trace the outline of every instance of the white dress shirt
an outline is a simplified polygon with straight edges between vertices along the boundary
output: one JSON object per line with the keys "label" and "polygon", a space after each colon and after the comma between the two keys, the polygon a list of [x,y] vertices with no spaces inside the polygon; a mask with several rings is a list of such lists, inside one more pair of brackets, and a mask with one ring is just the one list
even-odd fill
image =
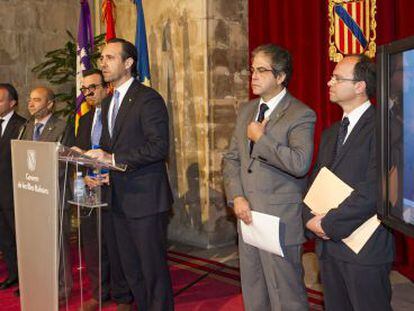
{"label": "white dress shirt", "polygon": [[286,88],[282,88],[284,89],[278,94],[267,102],[264,101],[262,97],[260,100],[256,115],[255,120],[257,120],[260,109],[260,105],[263,103],[265,103],[269,108],[265,113],[265,118],[268,118],[275,109],[281,100],[286,94]]}
{"label": "white dress shirt", "polygon": [[2,137],[4,133],[6,128],[9,121],[13,115],[14,114],[14,110],[13,110],[8,113],[8,114],[1,118],[0,119],[3,119],[3,121],[1,125],[1,130],[0,137]]}
{"label": "white dress shirt", "polygon": [[41,127],[39,135],[41,135],[43,132],[45,128],[46,123],[47,123],[52,115],[51,113],[49,114],[45,117],[40,120],[35,119],[34,126],[35,129],[36,124],[41,123],[44,125]]}
{"label": "white dress shirt", "polygon": [[[129,88],[132,84],[134,80],[134,79],[132,76],[130,79],[125,82],[117,88],[114,89],[119,92],[119,109],[120,109],[122,102]],[[111,132],[114,125],[109,123],[111,123],[112,117],[113,108],[114,104],[114,100],[115,96],[112,96],[111,102],[109,107],[108,116],[108,123],[109,127],[110,131]]]}
{"label": "white dress shirt", "polygon": [[360,106],[351,111],[349,114],[344,114],[342,118],[348,117],[350,123],[349,123],[346,136],[344,142],[345,143],[350,134],[360,118],[364,113],[371,105],[370,101],[369,100],[365,102]]}

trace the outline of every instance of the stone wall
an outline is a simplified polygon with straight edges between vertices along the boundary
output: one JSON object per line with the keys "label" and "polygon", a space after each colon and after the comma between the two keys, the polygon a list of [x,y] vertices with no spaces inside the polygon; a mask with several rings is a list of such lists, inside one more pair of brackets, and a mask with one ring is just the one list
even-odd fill
{"label": "stone wall", "polygon": [[[248,75],[247,0],[161,0],[155,1],[143,0],[146,22],[153,87],[163,95],[169,110],[171,123],[171,146],[169,164],[170,179],[175,195],[174,213],[169,228],[169,239],[204,247],[209,247],[234,243],[235,231],[234,219],[225,204],[222,184],[221,163],[222,154],[228,146],[229,137],[233,129],[238,103],[248,98]],[[134,42],[136,17],[134,5],[129,0],[117,1],[117,35]]]}
{"label": "stone wall", "polygon": [[[169,239],[204,247],[209,247],[233,243],[235,235],[234,219],[225,204],[222,182],[221,165],[222,154],[228,146],[229,137],[233,129],[238,104],[248,98],[248,75],[247,0],[143,0],[144,7],[153,87],[161,93],[165,100],[170,114],[171,151],[168,165],[175,198],[174,212],[169,229]],[[31,88],[46,81],[38,81],[30,69],[44,60],[45,52],[62,47],[67,40],[66,29],[76,35],[79,12],[79,1],[53,0],[0,0],[0,32],[0,81],[9,81],[16,86],[20,94],[22,104],[19,109],[25,111],[25,101]],[[135,42],[136,13],[135,5],[129,0],[117,0],[116,29],[117,35]],[[96,33],[100,33],[105,29],[99,19],[101,0],[89,0]]]}
{"label": "stone wall", "polygon": [[19,112],[26,114],[26,98],[28,97],[30,89],[37,85],[46,84],[45,80],[37,80],[35,75],[30,71],[33,67],[44,60],[44,54],[48,51],[62,47],[67,40],[66,30],[71,31],[75,36],[77,31],[77,23],[79,12],[79,1],[55,0],[0,0],[0,81],[12,83],[19,92],[20,99]]}

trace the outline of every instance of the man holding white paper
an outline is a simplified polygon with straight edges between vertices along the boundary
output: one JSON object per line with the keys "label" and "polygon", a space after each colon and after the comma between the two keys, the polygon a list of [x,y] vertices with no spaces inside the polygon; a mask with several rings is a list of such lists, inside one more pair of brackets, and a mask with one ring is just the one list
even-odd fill
{"label": "man holding white paper", "polygon": [[[302,218],[302,195],[307,182],[306,175],[310,167],[313,149],[313,134],[316,117],[313,111],[294,97],[286,90],[292,71],[291,58],[289,52],[275,45],[269,44],[257,48],[253,51],[251,84],[253,93],[261,97],[249,102],[240,109],[234,133],[231,140],[228,152],[224,155],[224,184],[229,205],[234,207],[234,212],[239,220],[239,249],[242,289],[245,309],[249,311],[286,310],[308,310],[307,296],[303,281],[303,270],[301,262],[302,244],[305,240]],[[240,221],[252,227],[252,211],[263,213],[258,217],[272,215],[280,218],[280,226],[283,228],[280,241],[283,246],[283,257],[276,255],[271,252],[252,246],[245,241],[240,231]]]}
{"label": "man holding white paper", "polygon": [[[359,227],[369,219],[376,215],[378,182],[376,152],[376,126],[375,109],[368,99],[375,94],[376,79],[375,66],[365,55],[347,56],[337,64],[328,83],[331,102],[337,103],[343,110],[343,119],[323,132],[318,155],[311,180],[313,181],[322,167],[327,167],[339,178],[353,189],[352,193],[335,208],[330,210],[325,214],[314,215],[307,207],[304,211],[304,219],[307,228],[319,237],[316,249],[320,260],[321,278],[324,288],[325,309],[339,311],[391,310],[391,289],[389,277],[394,250],[392,234],[381,224],[360,251],[356,253],[341,240],[348,237]],[[324,196],[323,190],[319,195]]]}

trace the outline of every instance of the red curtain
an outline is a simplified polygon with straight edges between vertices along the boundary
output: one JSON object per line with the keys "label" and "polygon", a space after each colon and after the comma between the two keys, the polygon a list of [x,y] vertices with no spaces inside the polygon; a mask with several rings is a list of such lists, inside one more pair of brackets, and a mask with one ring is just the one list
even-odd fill
{"label": "red curtain", "polygon": [[[328,44],[329,40],[328,29],[328,0],[311,1],[297,0],[249,0],[249,47],[250,51],[259,45],[270,42],[286,47],[293,55],[293,75],[289,88],[290,92],[315,110],[318,118],[315,134],[316,151],[318,145],[321,132],[341,117],[341,110],[336,105],[329,102],[327,82],[336,63],[329,61],[328,52]],[[411,15],[414,11],[414,0],[377,0],[377,37],[376,44],[380,45],[409,36],[414,35],[414,19]],[[396,267],[407,276],[414,280],[414,240],[396,233],[397,246]]]}

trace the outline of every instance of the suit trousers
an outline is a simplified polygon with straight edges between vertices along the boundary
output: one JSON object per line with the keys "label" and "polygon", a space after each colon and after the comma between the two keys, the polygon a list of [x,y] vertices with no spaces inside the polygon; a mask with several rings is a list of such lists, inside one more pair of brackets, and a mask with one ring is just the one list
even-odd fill
{"label": "suit trousers", "polygon": [[113,214],[110,208],[108,209],[102,209],[102,238],[105,244],[110,268],[110,282],[111,294],[112,298],[116,303],[121,304],[128,304],[133,302],[133,295],[130,289],[123,270],[120,257],[118,245],[115,233]]}
{"label": "suit trousers", "polygon": [[325,311],[368,311],[372,310],[379,311],[391,311],[391,286],[389,276],[391,269],[391,263],[376,265],[362,265],[345,262],[326,255],[320,261],[320,267],[321,279],[324,290]]}
{"label": "suit trousers", "polygon": [[70,209],[67,207],[63,208],[59,208],[59,218],[60,222],[59,229],[59,238],[58,242],[60,247],[59,259],[59,298],[62,299],[69,298],[73,286],[72,269],[72,264],[70,252],[70,240],[71,216]]}
{"label": "suit trousers", "polygon": [[0,248],[3,253],[3,258],[6,264],[9,279],[13,279],[18,278],[17,258],[16,245],[15,231],[14,210],[9,208],[4,208],[0,205]]}
{"label": "suit trousers", "polygon": [[[94,299],[99,300],[100,297],[104,301],[110,299],[110,266],[107,249],[107,246],[103,238],[102,229],[102,225],[99,233],[99,214],[95,208],[94,210],[84,209],[81,218],[81,230],[82,246],[87,270],[91,285],[92,295]],[[99,236],[101,236],[101,259],[99,256]],[[99,258],[101,263],[101,271],[99,271]],[[101,278],[101,293],[100,291],[99,278]]]}
{"label": "suit trousers", "polygon": [[306,291],[303,280],[302,253],[302,245],[288,246],[284,248],[284,258],[271,253],[264,251],[245,243],[239,232],[239,246],[240,266],[243,300],[246,311],[302,311],[309,310]]}
{"label": "suit trousers", "polygon": [[116,236],[123,269],[128,282],[139,310],[146,311],[165,311],[174,310],[174,305],[172,288],[166,255],[166,235],[168,220],[168,212],[165,212],[139,218],[128,218],[124,215],[119,213],[114,213],[115,232]]}

